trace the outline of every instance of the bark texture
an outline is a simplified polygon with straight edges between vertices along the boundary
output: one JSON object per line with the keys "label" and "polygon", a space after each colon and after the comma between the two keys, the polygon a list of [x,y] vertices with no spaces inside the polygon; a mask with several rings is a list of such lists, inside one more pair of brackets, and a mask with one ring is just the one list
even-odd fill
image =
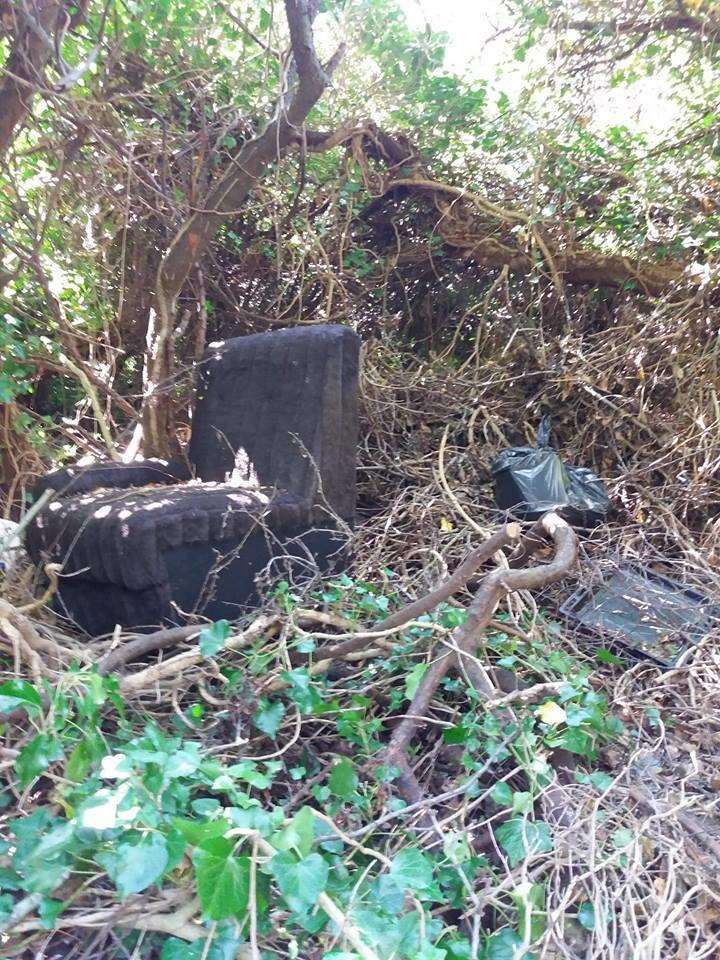
{"label": "bark texture", "polygon": [[4,76],[0,82],[0,161],[4,157],[17,134],[18,129],[30,112],[34,95],[43,82],[44,69],[52,54],[54,33],[67,16],[60,0],[37,0],[32,4],[10,3],[3,11],[3,19],[11,24],[10,32],[13,37],[10,53],[3,69]]}

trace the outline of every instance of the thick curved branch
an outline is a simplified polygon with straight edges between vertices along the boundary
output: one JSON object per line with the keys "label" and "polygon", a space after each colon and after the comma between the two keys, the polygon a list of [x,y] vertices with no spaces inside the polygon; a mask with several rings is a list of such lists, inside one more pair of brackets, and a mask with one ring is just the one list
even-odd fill
{"label": "thick curved branch", "polygon": [[259,135],[245,143],[227,171],[209,192],[201,209],[196,210],[178,232],[160,263],[156,283],[156,314],[148,326],[143,417],[145,455],[170,455],[173,450],[170,398],[164,388],[173,370],[173,336],[177,298],[192,268],[199,263],[221,223],[240,208],[268,166],[279,159],[287,147],[296,140],[308,114],[320,98],[330,79],[319,60],[313,42],[312,23],[318,7],[313,0],[284,0],[291,41],[293,60],[288,75],[298,78],[293,88],[282,93],[274,116]]}
{"label": "thick curved branch", "polygon": [[[428,594],[416,600],[374,625],[373,632],[387,631],[401,626],[433,610],[440,604],[464,588],[468,581],[480,566],[505,546],[519,540],[521,527],[516,523],[509,523],[470,553],[451,575]],[[359,637],[346,640],[340,643],[319,648],[314,654],[318,661],[338,658],[372,644],[375,639],[364,634]]]}
{"label": "thick curved branch", "polygon": [[6,5],[5,18],[12,20],[10,53],[3,67],[0,82],[0,161],[4,157],[23,122],[30,113],[34,96],[45,84],[44,71],[51,59],[55,59],[62,76],[54,89],[67,89],[79,80],[94,62],[99,52],[99,45],[79,66],[69,69],[60,56],[60,49],[65,31],[74,29],[85,17],[88,0],[76,0],[71,4],[63,0],[34,0],[30,3],[17,0]]}
{"label": "thick curved branch", "polygon": [[720,37],[720,25],[714,17],[705,18],[681,13],[675,13],[623,20],[619,19],[601,20],[582,19],[571,21],[566,25],[568,29],[583,33],[601,34],[610,38],[639,34],[645,37],[652,33],[671,34],[686,34],[697,40],[716,42]]}
{"label": "thick curved branch", "polygon": [[[525,276],[539,269],[537,255],[558,286],[564,282],[612,287],[634,287],[650,296],[660,296],[676,291],[681,295],[698,288],[704,280],[700,274],[691,274],[682,261],[659,262],[619,255],[608,255],[589,248],[580,248],[569,242],[558,242],[552,235],[567,236],[573,232],[561,223],[531,224],[527,214],[506,204],[502,206],[467,188],[435,180],[423,174],[419,155],[406,138],[385,133],[369,121],[345,125],[332,132],[307,131],[306,138],[307,152],[322,152],[340,145],[352,145],[362,150],[364,155],[389,167],[416,166],[415,176],[389,176],[379,193],[359,216],[364,219],[377,208],[409,194],[422,194],[434,199],[442,214],[436,229],[450,255],[472,260],[482,267],[505,268],[512,274]],[[428,245],[410,243],[398,250],[394,247],[386,253],[395,266],[411,265],[429,260]],[[532,250],[525,238],[520,239],[510,228],[519,226],[531,234]],[[496,232],[495,223],[505,228],[500,238],[491,234]],[[433,249],[432,259],[437,260],[442,254]],[[461,216],[454,216],[456,206]]]}
{"label": "thick curved branch", "polygon": [[99,674],[103,676],[113,673],[120,667],[151,653],[168,648],[189,640],[200,633],[202,626],[191,625],[162,629],[126,642],[112,649],[101,658],[97,666]]}
{"label": "thick curved branch", "polygon": [[60,0],[38,0],[32,7],[32,14],[24,12],[23,5],[13,5],[12,12],[15,22],[14,38],[8,58],[4,66],[4,78],[0,84],[0,160],[4,156],[12,143],[18,128],[30,112],[35,91],[43,82],[43,71],[53,52],[50,36],[54,33],[62,14],[63,7]]}
{"label": "thick curved branch", "polygon": [[453,665],[461,665],[468,670],[476,687],[489,701],[497,697],[497,692],[474,655],[481,633],[489,623],[496,608],[503,596],[518,590],[535,590],[561,579],[569,573],[576,561],[578,548],[577,536],[569,525],[556,514],[545,514],[540,523],[542,529],[555,543],[555,555],[550,563],[531,567],[511,570],[498,569],[489,574],[482,582],[468,610],[467,621],[451,633],[452,649],[435,660],[424,675],[405,717],[394,731],[388,749],[388,756],[391,762],[396,763],[412,740],[420,718],[426,714],[438,685]]}
{"label": "thick curved branch", "polygon": [[[464,204],[463,214],[467,213],[467,205],[477,209],[476,217],[463,216],[456,222],[451,208],[447,209],[437,228],[446,248],[483,266],[500,268],[506,267],[511,274],[527,275],[537,269],[538,263],[525,242],[519,244],[510,233],[502,240],[489,236],[488,219],[507,225],[526,224],[528,218],[520,211],[501,207],[470,191],[437,181],[411,178],[392,179],[386,186],[385,196],[399,186],[406,190],[456,198],[455,202]],[[582,250],[569,245],[562,246],[551,238],[548,224],[545,230],[534,228],[533,237],[546,268],[564,281],[614,287],[633,285],[649,296],[664,295],[675,288],[686,291],[698,287],[703,277],[688,273],[685,263],[674,261],[659,263],[618,255],[607,255],[588,249]],[[393,255],[396,265],[402,265],[428,259],[428,250],[425,245],[409,245]]]}

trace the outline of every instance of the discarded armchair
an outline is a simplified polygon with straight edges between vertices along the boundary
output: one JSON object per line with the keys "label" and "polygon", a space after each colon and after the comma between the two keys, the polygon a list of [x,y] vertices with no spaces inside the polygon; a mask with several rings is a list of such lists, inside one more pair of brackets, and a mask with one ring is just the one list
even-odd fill
{"label": "discarded armchair", "polygon": [[208,349],[201,366],[188,456],[192,472],[159,461],[79,467],[53,472],[37,485],[35,495],[52,488],[56,495],[27,530],[27,547],[34,561],[63,564],[56,605],[92,636],[111,631],[117,623],[129,629],[181,622],[192,612],[231,619],[258,600],[256,577],[275,556],[291,563],[295,573],[328,568],[342,558],[347,528],[354,523],[356,494],[357,396],[359,341],[352,331],[337,324],[289,329],[225,341]]}

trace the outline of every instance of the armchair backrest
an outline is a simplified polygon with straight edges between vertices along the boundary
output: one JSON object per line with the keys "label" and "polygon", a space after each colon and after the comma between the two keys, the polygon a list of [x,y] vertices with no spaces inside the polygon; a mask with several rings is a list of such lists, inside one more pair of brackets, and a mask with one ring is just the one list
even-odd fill
{"label": "armchair backrest", "polygon": [[317,325],[291,328],[228,340],[211,346],[202,361],[189,450],[190,459],[200,480],[222,482],[231,475],[283,490],[311,506],[327,504],[348,523],[354,519],[356,492],[357,407],[359,339],[349,328],[338,325]]}

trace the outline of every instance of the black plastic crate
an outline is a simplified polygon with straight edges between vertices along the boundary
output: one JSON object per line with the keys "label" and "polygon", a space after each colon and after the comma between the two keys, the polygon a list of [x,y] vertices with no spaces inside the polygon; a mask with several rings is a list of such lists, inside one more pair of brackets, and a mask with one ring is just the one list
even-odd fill
{"label": "black plastic crate", "polygon": [[664,575],[640,566],[620,565],[609,576],[592,586],[579,588],[561,607],[559,611],[596,635],[611,638],[637,656],[668,668],[676,664],[680,656],[714,627],[720,626],[720,607],[703,594]]}

